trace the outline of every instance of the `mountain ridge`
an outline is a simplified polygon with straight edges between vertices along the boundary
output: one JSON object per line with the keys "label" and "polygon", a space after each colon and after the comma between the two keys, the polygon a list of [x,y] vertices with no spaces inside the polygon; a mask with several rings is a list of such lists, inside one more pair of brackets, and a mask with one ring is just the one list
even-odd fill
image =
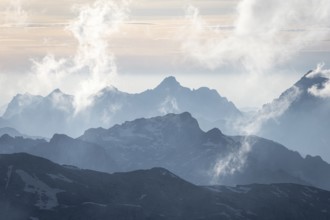
{"label": "mountain ridge", "polygon": [[271,120],[265,123],[258,135],[280,142],[292,149],[297,150],[303,154],[320,155],[326,160],[330,162],[330,149],[328,143],[330,143],[330,139],[328,133],[330,126],[329,120],[330,116],[330,98],[320,97],[315,96],[310,91],[310,87],[315,86],[318,88],[322,88],[324,83],[328,82],[330,80],[321,76],[309,77],[313,72],[309,71],[291,87],[285,91],[276,99],[268,105],[276,105],[276,101],[287,99],[289,92],[295,88],[299,89],[299,93],[290,104],[283,114],[274,120]]}
{"label": "mountain ridge", "polygon": [[[174,172],[183,178],[196,184],[208,184],[212,182],[220,182],[227,185],[258,183],[278,183],[285,182],[311,185],[330,190],[330,165],[318,157],[303,157],[298,153],[290,150],[276,142],[254,136],[226,136],[217,128],[205,132],[200,128],[196,119],[189,113],[173,114],[148,118],[142,118],[116,125],[108,129],[101,128],[89,129],[80,137],[75,139],[65,135],[55,134],[49,141],[26,139],[18,137],[14,138],[8,136],[0,138],[1,153],[8,153],[25,152],[44,157],[58,163],[107,172],[125,172],[140,169],[148,169],[154,167],[163,167]],[[218,164],[228,159],[228,158],[240,156],[241,158],[235,159],[233,163],[226,166],[237,169],[231,173],[217,173]],[[250,150],[241,156],[241,150],[246,144],[246,140],[249,140]],[[242,164],[234,164],[238,161],[242,161]]]}
{"label": "mountain ridge", "polygon": [[330,192],[307,186],[292,184],[275,184],[267,185],[255,184],[232,187],[224,186],[197,186],[187,182],[164,168],[154,168],[146,170],[138,170],[130,172],[110,174],[88,170],[74,169],[53,163],[43,158],[21,153],[8,155],[0,154],[0,218],[9,220],[32,219],[66,219],[113,219],[122,220],[133,219],[137,220],[148,219],[162,220],[197,219],[211,220],[216,219],[233,219],[237,220],[250,219],[256,220],[267,219],[271,220],[289,218],[293,220],[316,219],[326,219],[330,217]]}
{"label": "mountain ridge", "polygon": [[[241,113],[232,102],[221,96],[217,91],[202,87],[196,90],[182,86],[173,76],[165,78],[157,87],[139,93],[133,94],[123,92],[112,86],[105,87],[91,97],[91,104],[77,113],[75,109],[74,96],[63,93],[60,89],[56,89],[48,95],[44,97],[31,95],[27,98],[23,98],[24,102],[20,105],[20,99],[16,97],[10,102],[3,116],[4,121],[0,120],[0,127],[12,127],[28,135],[50,137],[56,133],[64,133],[76,137],[80,135],[87,129],[93,127],[110,127],[116,124],[142,117],[151,117],[159,115],[164,115],[168,113],[179,113],[188,111],[201,121],[204,128],[211,128],[211,122],[218,121],[220,129],[227,131],[228,127],[226,121],[241,115]],[[44,121],[51,120],[45,128]]]}

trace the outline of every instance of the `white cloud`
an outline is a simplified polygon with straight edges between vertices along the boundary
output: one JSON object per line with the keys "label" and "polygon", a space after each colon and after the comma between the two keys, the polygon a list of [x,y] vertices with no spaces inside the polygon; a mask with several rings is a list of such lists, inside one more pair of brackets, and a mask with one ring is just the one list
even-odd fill
{"label": "white cloud", "polygon": [[213,168],[211,172],[212,177],[212,184],[217,184],[221,183],[221,178],[225,177],[225,176],[234,174],[234,173],[243,169],[244,168],[247,156],[251,149],[252,142],[253,138],[246,136],[247,137],[243,137],[243,139],[239,149],[234,150],[224,157],[218,159],[218,160]]}
{"label": "white cloud", "polygon": [[199,12],[198,8],[193,6],[189,6],[186,11],[186,17],[189,23],[181,37],[182,43],[182,50],[188,56],[200,62],[201,64],[210,68],[214,68],[229,64],[240,65],[244,66],[247,70],[254,72],[256,71],[261,72],[289,60],[299,51],[315,43],[319,43],[329,35],[330,15],[330,1],[326,0],[290,0],[286,1],[268,0],[241,0],[237,7],[237,16],[234,30],[230,32],[212,28],[204,21]]}
{"label": "white cloud", "polygon": [[316,85],[314,85],[308,89],[308,92],[313,95],[318,97],[325,98],[329,98],[330,96],[330,69],[324,69],[324,64],[322,63],[323,64],[318,64],[316,69],[307,75],[308,78],[322,77],[326,79],[327,79],[323,84],[321,88]]}
{"label": "white cloud", "polygon": [[242,134],[247,135],[255,135],[261,130],[263,125],[268,121],[271,120],[275,120],[279,117],[289,108],[291,104],[301,93],[300,89],[298,87],[294,86],[287,92],[287,93],[280,98],[279,99],[275,99],[272,103],[264,105],[256,114],[251,117],[245,118],[247,119],[238,120],[234,126],[235,126],[237,131]]}
{"label": "white cloud", "polygon": [[[186,10],[186,17],[190,24],[185,28],[181,36],[182,44],[182,51],[189,57],[197,61],[202,65],[212,69],[225,65],[242,66],[250,73],[249,78],[260,78],[265,72],[269,72],[275,66],[290,60],[295,54],[313,44],[321,42],[329,36],[330,16],[330,1],[318,0],[291,0],[285,1],[267,0],[242,0],[238,5],[235,27],[232,31],[217,29],[209,25],[201,16],[197,7],[189,6]],[[298,88],[294,87],[284,96],[263,107],[256,115],[239,120],[235,125],[238,133],[244,135],[241,141],[241,146],[224,157],[220,158],[211,172],[216,183],[223,177],[234,173],[243,169],[254,142],[253,135],[257,134],[262,128],[263,124],[270,120],[275,120],[282,115],[301,92]],[[326,83],[323,90],[311,88],[310,92],[322,96],[330,94],[330,83]],[[324,75],[329,72],[317,70]],[[260,88],[260,85],[254,85],[255,88]]]}
{"label": "white cloud", "polygon": [[167,96],[165,100],[160,105],[158,110],[161,114],[165,115],[166,114],[175,112],[179,112],[180,110],[178,106],[177,100],[173,97]]}
{"label": "white cloud", "polygon": [[[70,58],[55,58],[52,54],[45,56],[41,61],[33,60],[34,65],[32,69],[32,75],[37,78],[35,90],[39,90],[43,91],[47,89],[53,89],[57,87],[62,88],[70,88],[75,96],[76,110],[78,111],[90,104],[90,95],[110,84],[112,79],[117,73],[117,68],[114,54],[109,51],[109,38],[114,33],[120,31],[120,27],[128,18],[130,1],[123,0],[121,1],[114,1],[98,0],[92,4],[74,8],[79,13],[77,18],[71,22],[66,29],[71,32],[78,42],[78,47],[75,55]],[[37,94],[41,91],[35,91]]]}
{"label": "white cloud", "polygon": [[218,162],[215,165],[211,173],[213,176],[214,183],[215,182],[221,181],[221,178],[235,173],[241,171],[245,166],[247,157],[250,152],[255,140],[253,135],[257,134],[262,128],[265,123],[270,120],[275,120],[279,117],[289,108],[291,104],[301,93],[300,89],[296,87],[292,87],[286,94],[279,99],[275,100],[271,103],[266,105],[254,115],[246,118],[239,119],[234,125],[238,133],[244,135],[241,140],[241,146],[231,152],[223,158],[219,158]]}

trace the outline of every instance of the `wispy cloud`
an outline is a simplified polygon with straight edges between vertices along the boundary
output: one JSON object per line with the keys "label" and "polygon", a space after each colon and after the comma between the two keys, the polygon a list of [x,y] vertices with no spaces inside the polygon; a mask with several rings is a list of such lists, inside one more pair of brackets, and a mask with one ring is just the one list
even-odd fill
{"label": "wispy cloud", "polygon": [[[198,8],[191,5],[186,8],[186,18],[189,23],[184,29],[181,36],[182,44],[182,51],[190,58],[211,69],[226,65],[241,66],[254,76],[268,71],[277,65],[288,61],[301,50],[326,39],[330,33],[330,2],[323,0],[297,0],[281,1],[271,0],[267,1],[259,0],[241,0],[237,7],[237,16],[233,31],[223,30],[210,25],[203,19]],[[245,135],[240,139],[241,144],[239,148],[235,149],[224,157],[219,158],[211,172],[216,183],[226,176],[242,170],[246,164],[246,160],[256,139],[252,136],[259,132],[267,121],[275,120],[285,112],[301,92],[297,87],[293,88],[280,98],[265,106],[254,116],[237,120],[235,127],[238,133]],[[330,95],[330,83],[326,82],[321,89],[314,86],[309,90],[312,94],[324,97]],[[328,77],[330,71],[322,70],[319,66],[317,73]]]}
{"label": "wispy cloud", "polygon": [[165,100],[160,105],[158,110],[161,114],[165,115],[166,114],[175,112],[179,112],[180,110],[178,106],[177,100],[173,97],[167,96]]}
{"label": "wispy cloud", "polygon": [[121,1],[111,1],[99,0],[91,4],[75,8],[78,12],[78,17],[67,26],[66,30],[70,31],[77,41],[78,45],[75,55],[69,59],[65,58],[57,58],[51,54],[46,56],[41,60],[34,60],[34,62],[32,74],[36,76],[38,85],[42,84],[44,87],[51,88],[55,86],[62,87],[69,83],[71,88],[75,88],[73,92],[76,98],[75,102],[77,112],[91,103],[90,95],[110,84],[112,79],[117,73],[117,68],[114,55],[109,48],[109,38],[116,32],[120,32],[120,27],[128,18],[130,1],[123,0]]}
{"label": "wispy cloud", "polygon": [[198,8],[191,5],[186,9],[186,18],[189,22],[189,25],[185,27],[181,38],[183,52],[189,57],[196,60],[201,64],[210,68],[215,68],[224,65],[231,64],[245,67],[248,71],[257,71],[261,72],[291,59],[299,51],[313,44],[323,40],[329,35],[330,15],[330,2],[326,0],[295,0],[283,1],[271,0],[267,1],[261,0],[241,0],[237,7],[237,16],[234,29],[229,35],[222,30],[213,28],[203,20]]}
{"label": "wispy cloud", "polygon": [[270,120],[275,120],[281,116],[290,106],[291,104],[301,93],[300,89],[296,87],[293,87],[289,90],[279,99],[274,100],[272,103],[266,105],[259,111],[255,115],[244,118],[238,119],[234,125],[238,133],[244,135],[240,141],[241,143],[239,148],[235,149],[224,157],[219,159],[212,170],[213,180],[215,182],[221,181],[221,177],[222,178],[240,171],[245,167],[247,158],[252,149],[252,147],[256,140],[254,136],[260,131],[265,123]]}
{"label": "wispy cloud", "polygon": [[318,97],[325,98],[329,98],[330,96],[330,69],[324,69],[324,63],[319,63],[321,64],[318,64],[316,69],[307,75],[308,78],[322,77],[326,79],[328,79],[323,83],[322,87],[320,87],[316,85],[314,85],[308,89],[308,92],[313,95]]}

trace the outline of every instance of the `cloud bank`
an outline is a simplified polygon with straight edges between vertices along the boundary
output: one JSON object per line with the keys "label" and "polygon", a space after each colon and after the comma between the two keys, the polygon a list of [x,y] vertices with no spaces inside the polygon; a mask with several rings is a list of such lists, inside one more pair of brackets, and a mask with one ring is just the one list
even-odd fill
{"label": "cloud bank", "polygon": [[324,0],[290,0],[286,1],[268,0],[241,0],[237,7],[237,15],[233,30],[231,31],[211,27],[201,16],[198,8],[190,5],[186,10],[186,18],[190,24],[184,30],[181,38],[182,42],[182,51],[189,57],[197,61],[202,65],[212,69],[225,65],[235,65],[242,66],[250,72],[260,72],[264,71],[289,60],[298,52],[316,43],[320,42],[326,38],[330,32],[329,28],[330,24],[330,1]]}

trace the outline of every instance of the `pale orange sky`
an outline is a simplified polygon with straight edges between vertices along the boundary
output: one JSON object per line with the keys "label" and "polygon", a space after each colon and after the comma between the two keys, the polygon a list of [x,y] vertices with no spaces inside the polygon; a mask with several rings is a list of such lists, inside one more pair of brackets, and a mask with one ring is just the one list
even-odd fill
{"label": "pale orange sky", "polygon": [[[269,70],[269,72],[278,72],[278,74],[262,75],[249,75],[244,68],[236,68],[226,65],[211,69],[207,68],[188,58],[181,48],[183,29],[187,24],[185,17],[185,7],[190,4],[198,8],[202,17],[207,23],[209,27],[219,27],[222,33],[206,32],[198,37],[208,39],[213,37],[224,38],[231,35],[237,18],[237,5],[242,1],[236,0],[184,0],[180,1],[168,0],[133,0],[130,9],[129,19],[120,27],[120,31],[108,37],[109,50],[116,58],[118,69],[118,75],[113,79],[113,83],[123,91],[136,92],[155,86],[164,77],[168,75],[175,75],[184,85],[192,87],[208,86],[217,89],[221,95],[225,96],[241,107],[255,107],[270,101],[296,80],[320,61],[326,62],[330,57],[330,38],[303,48],[292,62],[278,70]],[[18,92],[27,92],[21,84],[14,84],[16,77],[27,72],[31,71],[31,59],[40,59],[48,54],[52,54],[57,58],[74,56],[77,48],[77,41],[65,27],[77,17],[79,5],[90,4],[94,1],[80,0],[53,1],[47,0],[0,0],[0,91],[2,95],[3,104]],[[283,30],[283,35],[296,35],[295,31]],[[51,88],[41,90],[41,94],[47,94]],[[12,88],[2,86],[9,83],[13,83]],[[292,26],[293,29],[300,29],[305,27]],[[252,101],[246,98],[252,96],[256,98]],[[260,93],[259,91],[267,88],[266,92]],[[310,62],[301,62],[301,58]],[[70,88],[63,88],[69,92]]]}

